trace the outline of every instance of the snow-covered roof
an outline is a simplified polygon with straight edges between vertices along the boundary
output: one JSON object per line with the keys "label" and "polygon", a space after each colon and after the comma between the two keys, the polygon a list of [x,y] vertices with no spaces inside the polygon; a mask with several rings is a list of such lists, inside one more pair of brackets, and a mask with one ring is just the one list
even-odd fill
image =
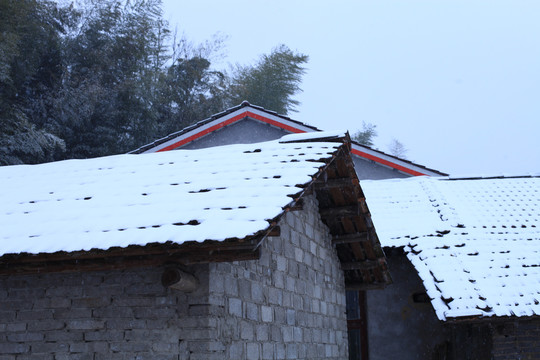
{"label": "snow-covered roof", "polygon": [[382,246],[403,247],[422,280],[439,319],[444,320],[463,317],[522,316],[540,315],[540,175],[535,176],[459,179],[421,177],[398,180],[360,181],[376,230]]}
{"label": "snow-covered roof", "polygon": [[285,143],[277,140],[263,143],[234,145],[197,150],[164,152],[139,155],[122,155],[83,160],[71,160],[45,164],[0,167],[1,190],[0,200],[0,256],[7,254],[68,252],[169,242],[180,244],[190,241],[201,242],[210,239],[220,241],[232,238],[242,239],[268,229],[271,220],[283,213],[284,209],[292,200],[291,196],[302,191],[299,185],[310,183],[312,178],[343,143],[319,142]]}
{"label": "snow-covered roof", "polygon": [[[250,119],[258,121],[294,134],[310,132],[320,132],[321,130],[312,126],[292,119],[288,117],[244,101],[243,103],[219,113],[186,128],[143,146],[131,152],[136,154],[158,152],[179,149],[194,141],[245,119]],[[382,166],[397,170],[410,176],[417,176],[424,175],[435,176],[448,175],[441,172],[383,152],[352,141],[352,154],[362,159],[372,161]]]}

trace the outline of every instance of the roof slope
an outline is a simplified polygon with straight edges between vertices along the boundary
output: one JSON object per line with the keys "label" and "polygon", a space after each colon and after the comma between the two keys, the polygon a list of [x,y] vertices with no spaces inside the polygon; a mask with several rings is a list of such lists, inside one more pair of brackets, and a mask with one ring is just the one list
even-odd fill
{"label": "roof slope", "polygon": [[385,258],[367,213],[350,154],[350,142],[347,134],[318,132],[283,136],[281,140],[252,144],[222,146],[198,150],[164,152],[139,155],[123,155],[84,160],[72,160],[46,164],[2,167],[0,171],[3,187],[0,202],[0,274],[82,270],[100,270],[169,264],[188,264],[218,261],[252,260],[258,258],[260,242],[266,237],[279,235],[278,219],[288,211],[301,209],[303,195],[315,194],[319,200],[319,210],[322,221],[328,224],[340,260],[345,267],[346,286],[361,289],[383,286],[390,282]]}
{"label": "roof slope", "polygon": [[421,177],[398,180],[362,181],[361,185],[379,238],[383,246],[403,246],[409,259],[419,273],[439,319],[444,320],[453,318],[503,316],[525,316],[540,315],[540,177],[536,176],[527,177],[459,179]]}
{"label": "roof slope", "polygon": [[[317,128],[292,119],[286,116],[277,114],[276,112],[270,111],[258,106],[252,105],[245,100],[243,103],[179,131],[130,152],[136,154],[166,151],[180,148],[189,143],[237,122],[247,118],[262,122],[284,130],[290,133],[300,133],[322,131]],[[423,175],[438,176],[447,174],[426,167],[385,153],[352,141],[352,152],[355,156],[378,163],[380,165],[397,170],[405,174],[414,176]]]}
{"label": "roof slope", "polygon": [[0,203],[0,241],[0,255],[25,252],[32,253],[102,249],[169,241],[179,244],[189,241],[222,240],[229,238],[245,238],[269,227],[269,221],[279,215],[292,200],[290,196],[302,191],[295,185],[309,183],[324,163],[322,159],[331,158],[339,147],[340,143],[283,143],[273,141],[250,145],[235,145],[201,150],[166,152],[139,156],[123,155],[84,160],[72,160],[46,164],[2,167],[0,171],[3,187]]}

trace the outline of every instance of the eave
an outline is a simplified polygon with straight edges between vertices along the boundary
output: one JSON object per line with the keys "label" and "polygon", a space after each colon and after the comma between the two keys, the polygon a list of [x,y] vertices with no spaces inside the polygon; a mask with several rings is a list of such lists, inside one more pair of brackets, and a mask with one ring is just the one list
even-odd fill
{"label": "eave", "polygon": [[232,238],[220,241],[208,240],[202,242],[188,241],[178,245],[172,242],[158,243],[151,243],[144,246],[113,247],[105,250],[95,249],[84,251],[29,254],[25,253],[3,255],[0,259],[0,275],[124,269],[128,268],[200,264],[214,262],[227,262],[259,259],[260,245],[268,236],[279,236],[279,219],[288,212],[301,209],[304,195],[314,194],[318,198],[320,218],[328,227],[345,275],[345,284],[348,289],[367,289],[383,287],[391,282],[384,254],[374,229],[354,168],[350,152],[350,140],[347,136],[322,138],[310,141],[338,142],[342,143],[334,153],[322,159],[313,159],[322,166],[307,184],[298,184],[298,193],[291,195],[291,201],[278,216],[268,221],[268,226],[254,234],[243,239]]}

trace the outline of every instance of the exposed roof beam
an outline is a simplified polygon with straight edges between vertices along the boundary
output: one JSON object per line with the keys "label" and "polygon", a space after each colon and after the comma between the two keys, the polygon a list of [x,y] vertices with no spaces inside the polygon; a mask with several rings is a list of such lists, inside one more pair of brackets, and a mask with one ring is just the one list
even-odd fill
{"label": "exposed roof beam", "polygon": [[358,233],[349,234],[341,235],[334,235],[332,239],[332,243],[335,244],[344,244],[351,243],[364,242],[368,242],[370,241],[369,234],[368,232],[362,232]]}
{"label": "exposed roof beam", "polygon": [[322,218],[330,217],[339,218],[351,216],[357,216],[361,214],[360,207],[356,204],[352,205],[337,207],[333,207],[320,210],[320,214]]}

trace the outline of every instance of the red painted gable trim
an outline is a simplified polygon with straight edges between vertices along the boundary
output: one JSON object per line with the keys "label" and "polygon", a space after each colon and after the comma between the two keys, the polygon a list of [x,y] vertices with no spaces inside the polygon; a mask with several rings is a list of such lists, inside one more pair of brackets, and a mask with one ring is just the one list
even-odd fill
{"label": "red painted gable trim", "polygon": [[[285,130],[294,133],[305,133],[306,131],[299,129],[254,113],[249,111],[245,111],[233,117],[212,126],[188,137],[178,141],[159,150],[157,152],[167,151],[175,149],[223,127],[236,122],[247,117],[249,117]],[[390,167],[414,176],[426,175],[421,173],[397,164],[352,148],[352,153],[359,156]]]}
{"label": "red painted gable trim", "polygon": [[302,133],[306,131],[304,131],[265,117],[253,113],[249,111],[246,111],[233,117],[208,128],[201,131],[193,135],[165,147],[157,151],[158,152],[167,151],[172,150],[188,143],[212,132],[216,130],[238,121],[246,117],[249,117],[258,120],[294,133]]}
{"label": "red painted gable trim", "polygon": [[369,159],[381,164],[385,165],[398,170],[414,176],[418,176],[427,175],[416,171],[397,164],[389,161],[361,151],[354,149],[352,149],[352,153],[361,157]]}
{"label": "red painted gable trim", "polygon": [[247,116],[248,116],[257,120],[265,122],[271,125],[273,125],[293,133],[305,133],[306,131],[295,128],[277,121],[252,113],[248,111],[246,112]]}

